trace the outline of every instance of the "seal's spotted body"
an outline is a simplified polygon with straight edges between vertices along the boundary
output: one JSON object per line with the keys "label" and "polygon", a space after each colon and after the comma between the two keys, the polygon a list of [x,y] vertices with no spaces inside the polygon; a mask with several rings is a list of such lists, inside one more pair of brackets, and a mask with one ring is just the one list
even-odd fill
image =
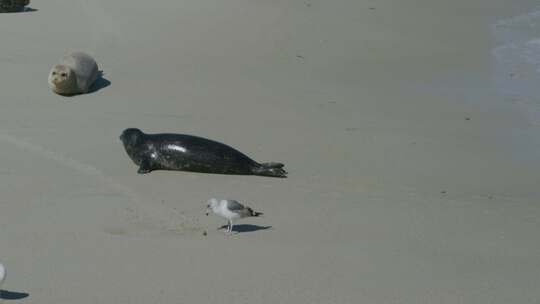
{"label": "seal's spotted body", "polygon": [[0,0],[0,13],[11,12],[19,12],[24,10],[25,6],[29,5],[30,1],[31,0]]}
{"label": "seal's spotted body", "polygon": [[148,173],[154,170],[174,170],[207,173],[269,176],[274,177],[286,177],[287,172],[281,168],[285,165],[278,163],[266,163],[260,164],[230,146],[204,138],[189,135],[177,134],[145,134],[138,129],[126,129],[120,137],[129,156],[139,167],[138,173]]}

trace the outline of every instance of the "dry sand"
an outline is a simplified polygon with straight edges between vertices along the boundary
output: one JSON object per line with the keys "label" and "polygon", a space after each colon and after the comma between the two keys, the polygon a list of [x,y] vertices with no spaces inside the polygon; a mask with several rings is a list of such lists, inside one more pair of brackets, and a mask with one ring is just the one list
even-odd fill
{"label": "dry sand", "polygon": [[[2,289],[30,295],[15,302],[47,304],[142,303],[534,303],[540,302],[540,205],[538,149],[525,134],[540,134],[539,127],[528,122],[525,115],[489,89],[493,43],[489,25],[498,20],[532,10],[534,1],[472,0],[440,1],[418,0],[206,0],[114,1],[53,0],[32,2],[33,12],[0,15],[1,40],[0,65],[0,258],[10,273]],[[200,135],[232,145],[257,160],[285,162],[289,179],[162,172],[141,176],[126,155],[117,136],[127,127],[137,127],[148,133],[174,132]],[[111,84],[92,94],[70,98],[55,95],[47,88],[47,72],[66,50],[83,50],[95,56]],[[215,228],[225,223],[222,219],[204,216],[204,202],[212,196],[234,198],[264,212],[266,217],[241,221],[243,232],[229,237]]]}

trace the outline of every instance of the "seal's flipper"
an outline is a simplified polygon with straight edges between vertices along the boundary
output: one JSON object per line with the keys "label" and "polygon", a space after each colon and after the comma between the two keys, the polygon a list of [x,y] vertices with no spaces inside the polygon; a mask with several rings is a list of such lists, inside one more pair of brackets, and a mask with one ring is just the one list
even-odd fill
{"label": "seal's flipper", "polygon": [[286,177],[287,172],[283,169],[284,165],[285,164],[280,163],[270,162],[268,163],[264,163],[257,167],[253,169],[253,174],[263,176],[275,177],[286,178],[287,176]]}
{"label": "seal's flipper", "polygon": [[152,169],[150,162],[147,160],[142,160],[140,164],[139,168],[137,172],[140,174],[144,174],[149,173],[153,170]]}
{"label": "seal's flipper", "polygon": [[263,163],[262,166],[270,168],[283,168],[284,166],[284,164],[275,162],[270,162],[266,163]]}

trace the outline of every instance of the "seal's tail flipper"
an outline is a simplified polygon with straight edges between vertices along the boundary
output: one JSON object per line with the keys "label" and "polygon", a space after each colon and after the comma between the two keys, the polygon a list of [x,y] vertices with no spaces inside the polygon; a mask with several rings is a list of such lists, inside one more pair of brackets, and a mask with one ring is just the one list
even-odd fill
{"label": "seal's tail flipper", "polygon": [[253,169],[253,173],[256,175],[264,176],[275,177],[285,178],[287,173],[283,168],[284,164],[280,163],[270,162],[269,163],[265,163],[261,164],[258,167]]}

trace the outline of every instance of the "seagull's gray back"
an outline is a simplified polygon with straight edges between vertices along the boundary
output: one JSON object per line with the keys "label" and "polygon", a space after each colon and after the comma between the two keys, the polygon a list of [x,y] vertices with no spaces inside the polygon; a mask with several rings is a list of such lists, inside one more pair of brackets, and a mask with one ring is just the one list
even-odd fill
{"label": "seagull's gray back", "polygon": [[238,201],[234,200],[226,200],[227,202],[227,209],[234,212],[239,211],[241,211],[245,209],[245,206],[239,203]]}

